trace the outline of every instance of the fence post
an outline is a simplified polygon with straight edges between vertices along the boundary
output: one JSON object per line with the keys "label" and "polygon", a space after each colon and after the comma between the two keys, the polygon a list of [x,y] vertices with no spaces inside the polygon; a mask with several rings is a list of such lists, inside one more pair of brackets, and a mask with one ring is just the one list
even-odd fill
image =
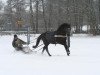
{"label": "fence post", "polygon": [[27,30],[27,44],[30,44],[30,27],[28,25]]}

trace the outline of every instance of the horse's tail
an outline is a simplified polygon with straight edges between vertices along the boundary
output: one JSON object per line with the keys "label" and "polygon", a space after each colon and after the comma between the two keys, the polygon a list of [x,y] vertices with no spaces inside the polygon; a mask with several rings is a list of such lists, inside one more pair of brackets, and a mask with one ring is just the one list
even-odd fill
{"label": "horse's tail", "polygon": [[43,34],[41,34],[37,39],[35,47],[34,45],[33,48],[35,48],[39,45],[40,41],[42,38]]}

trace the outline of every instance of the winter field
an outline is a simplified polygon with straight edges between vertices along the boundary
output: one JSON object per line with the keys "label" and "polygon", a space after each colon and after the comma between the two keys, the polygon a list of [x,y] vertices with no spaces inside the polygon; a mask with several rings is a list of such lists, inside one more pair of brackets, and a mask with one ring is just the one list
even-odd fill
{"label": "winter field", "polygon": [[[70,46],[71,55],[69,56],[67,56],[66,52],[63,46],[58,44],[56,46],[54,45],[49,45],[49,50],[52,56],[53,57],[49,57],[46,52],[43,54],[41,54],[41,50],[39,50],[41,48],[38,48],[34,51],[38,50],[37,53],[34,52],[30,54],[25,54],[19,51],[15,51],[13,47],[12,46],[13,35],[3,35],[5,36],[0,36],[0,75],[100,75],[100,36],[96,36],[80,35],[75,35],[71,37],[71,48]],[[24,35],[19,35],[17,36],[25,41],[27,41],[27,37]],[[35,39],[34,35],[31,35],[31,40],[34,41],[36,41],[32,39]],[[32,50],[32,45],[36,44],[34,43],[32,43],[29,45]]]}

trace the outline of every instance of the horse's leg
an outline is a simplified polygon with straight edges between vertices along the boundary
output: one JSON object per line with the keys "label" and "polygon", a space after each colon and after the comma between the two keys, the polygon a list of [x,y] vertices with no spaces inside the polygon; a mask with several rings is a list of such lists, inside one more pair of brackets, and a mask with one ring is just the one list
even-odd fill
{"label": "horse's leg", "polygon": [[45,48],[49,56],[51,56],[48,50],[48,45],[47,47],[45,46],[44,45],[42,52],[43,55]]}
{"label": "horse's leg", "polygon": [[47,48],[44,46],[42,52],[43,55],[45,49]]}
{"label": "horse's leg", "polygon": [[68,56],[69,56],[70,52],[68,46],[65,44],[64,46]]}
{"label": "horse's leg", "polygon": [[48,46],[46,46],[46,50],[49,56],[51,56],[51,55],[48,50]]}

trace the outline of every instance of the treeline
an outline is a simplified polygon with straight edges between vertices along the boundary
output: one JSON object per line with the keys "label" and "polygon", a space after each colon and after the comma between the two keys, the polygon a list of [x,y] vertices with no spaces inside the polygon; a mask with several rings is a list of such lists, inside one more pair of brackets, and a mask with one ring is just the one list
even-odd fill
{"label": "treeline", "polygon": [[39,33],[47,31],[56,30],[59,25],[63,23],[70,23],[72,28],[72,32],[75,33],[90,33],[94,35],[96,35],[100,34],[100,0],[7,0],[6,4],[2,2],[0,2],[0,30],[12,31],[13,30],[17,31],[22,30],[26,30],[27,27],[30,27],[31,31],[33,31],[37,33]]}

